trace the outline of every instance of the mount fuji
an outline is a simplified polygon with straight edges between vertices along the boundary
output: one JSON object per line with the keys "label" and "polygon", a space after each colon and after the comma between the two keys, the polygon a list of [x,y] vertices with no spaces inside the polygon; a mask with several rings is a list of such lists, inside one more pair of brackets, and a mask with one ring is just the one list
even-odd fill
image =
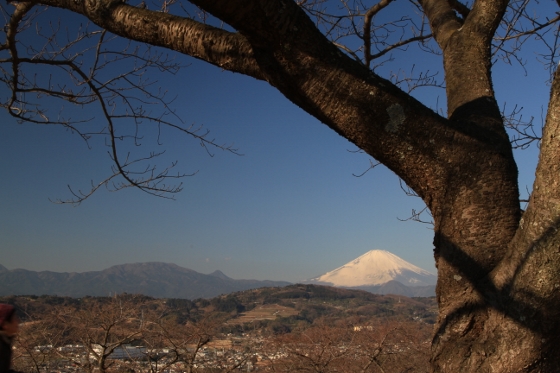
{"label": "mount fuji", "polygon": [[434,286],[437,280],[437,276],[408,262],[385,250],[372,250],[340,267],[304,282],[315,284],[321,284],[338,287],[355,288],[366,290],[371,292],[384,294],[388,293],[418,296],[427,296],[435,294]]}

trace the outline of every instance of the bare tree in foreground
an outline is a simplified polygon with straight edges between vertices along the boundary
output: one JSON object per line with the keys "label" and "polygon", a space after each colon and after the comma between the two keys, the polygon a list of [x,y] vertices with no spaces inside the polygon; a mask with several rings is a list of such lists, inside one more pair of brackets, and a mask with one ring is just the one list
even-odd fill
{"label": "bare tree in foreground", "polygon": [[115,371],[115,361],[111,356],[124,354],[128,350],[135,354],[134,358],[140,358],[143,354],[137,349],[132,348],[127,350],[123,348],[136,341],[142,341],[146,322],[151,317],[146,311],[146,302],[139,297],[131,296],[121,296],[98,301],[91,299],[84,299],[79,306],[56,306],[46,314],[34,320],[24,324],[16,348],[21,351],[16,367],[26,372],[42,372],[60,368],[60,365],[70,365],[82,372],[97,372],[102,373]]}
{"label": "bare tree in foreground", "polygon": [[211,317],[185,323],[177,323],[175,318],[168,316],[163,301],[140,296],[122,295],[111,298],[85,298],[72,305],[54,305],[49,311],[24,324],[16,344],[14,362],[17,370],[28,373],[41,373],[59,370],[82,372],[115,373],[129,372],[144,373],[158,373],[177,371],[192,373],[201,372],[232,372],[246,367],[252,352],[246,344],[235,346],[227,339],[218,339],[218,329],[223,323],[223,319]]}
{"label": "bare tree in foreground", "polygon": [[314,372],[318,373],[339,372],[355,373],[396,372],[424,373],[428,371],[429,343],[430,326],[411,322],[401,322],[389,320],[377,320],[373,323],[367,323],[355,325],[342,323],[335,326],[320,323],[305,330],[281,335],[271,340],[267,345],[268,364],[266,370],[276,372]]}
{"label": "bare tree in foreground", "polygon": [[[186,3],[160,2],[156,11],[117,0],[36,0],[10,3],[1,7],[5,18],[4,39],[0,45],[0,78],[10,93],[2,97],[1,105],[19,120],[43,124],[59,124],[79,133],[87,142],[98,136],[107,140],[115,167],[107,179],[74,196],[79,203],[102,184],[118,189],[133,185],[151,194],[166,196],[181,189],[168,180],[183,176],[165,167],[161,171],[148,162],[160,153],[121,152],[120,143],[140,141],[139,131],[149,122],[194,136],[205,146],[218,145],[206,135],[172,120],[173,113],[163,92],[151,89],[147,67],[173,71],[175,64],[147,45],[158,46],[203,60],[218,67],[268,82],[287,98],[396,173],[426,203],[433,217],[435,256],[438,273],[437,294],[440,314],[432,344],[432,369],[437,372],[556,372],[560,363],[558,350],[560,332],[560,168],[560,74],[557,70],[558,15],[537,13],[549,4],[514,0],[476,0],[466,3],[454,0],[425,0],[396,2],[256,0],[191,0],[198,12]],[[541,41],[540,58],[551,71],[551,95],[542,136],[500,110],[494,93],[491,66],[498,59],[522,62],[521,51],[532,47],[531,40]],[[418,87],[443,85],[430,73],[381,77],[376,71],[384,64],[399,65],[390,53],[414,44],[421,51],[440,53],[444,71],[447,113],[441,116],[410,95]],[[540,156],[532,192],[525,211],[520,208],[517,168],[511,148],[540,140]],[[46,112],[45,107],[62,108],[56,101],[80,106],[97,104],[105,122],[99,128],[87,129],[65,115],[65,111]],[[46,30],[37,19],[58,13],[52,7],[63,8],[96,24],[77,32],[78,37],[61,40],[65,19],[50,19],[52,30]],[[134,41],[129,49],[105,47],[115,36]],[[126,59],[137,61],[123,70],[103,69],[109,64],[120,68]],[[163,112],[156,114],[145,110],[149,103],[158,103]],[[39,41],[21,38],[27,31],[44,38]],[[511,139],[505,127],[517,131]],[[39,67],[50,73],[33,74]]]}

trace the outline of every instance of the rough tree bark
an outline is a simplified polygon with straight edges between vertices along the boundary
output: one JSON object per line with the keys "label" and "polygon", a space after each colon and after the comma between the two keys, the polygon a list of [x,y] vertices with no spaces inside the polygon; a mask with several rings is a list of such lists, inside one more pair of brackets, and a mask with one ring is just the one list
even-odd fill
{"label": "rough tree bark", "polygon": [[85,16],[104,29],[122,37],[171,49],[200,59],[225,69],[266,81],[280,91],[285,97],[387,166],[406,182],[424,201],[432,213],[435,225],[434,247],[438,276],[437,294],[440,314],[433,339],[432,364],[434,372],[558,372],[560,356],[556,351],[560,341],[560,235],[558,229],[560,214],[560,78],[557,73],[554,80],[533,193],[526,212],[520,210],[516,163],[492,87],[490,43],[509,2],[505,0],[475,0],[470,10],[461,8],[462,17],[458,16],[452,1],[421,0],[420,4],[429,20],[433,36],[443,52],[448,106],[447,118],[442,117],[344,53],[325,37],[297,4],[289,0],[195,0],[191,2],[231,26],[236,32],[229,32],[180,17],[130,6],[117,0],[35,0],[29,3],[19,3],[18,7],[40,4],[63,8]]}

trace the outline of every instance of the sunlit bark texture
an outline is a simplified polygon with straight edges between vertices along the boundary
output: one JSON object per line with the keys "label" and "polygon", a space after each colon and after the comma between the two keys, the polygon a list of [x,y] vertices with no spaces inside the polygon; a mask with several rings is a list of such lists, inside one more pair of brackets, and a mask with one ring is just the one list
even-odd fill
{"label": "sunlit bark texture", "polygon": [[[456,0],[413,0],[407,3],[383,0],[379,2],[262,0],[194,0],[180,4],[174,1],[135,4],[112,0],[40,0],[2,5],[6,21],[4,39],[0,47],[1,79],[10,94],[2,96],[1,106],[22,121],[59,124],[76,131],[87,141],[95,136],[107,139],[115,166],[107,178],[88,190],[75,192],[70,202],[79,203],[102,185],[119,189],[132,186],[165,198],[180,190],[182,185],[169,182],[185,175],[143,166],[159,154],[148,153],[130,159],[120,140],[136,141],[139,122],[170,127],[196,139],[210,151],[214,147],[236,152],[233,148],[213,142],[202,129],[183,127],[173,113],[165,96],[150,91],[146,69],[174,71],[179,67],[160,50],[191,56],[230,71],[267,82],[288,99],[396,173],[428,207],[434,224],[434,250],[439,279],[437,289],[440,316],[433,334],[431,365],[435,372],[557,372],[560,365],[558,350],[560,334],[560,237],[558,227],[560,216],[560,132],[560,80],[555,72],[558,17],[542,9],[543,17],[529,10],[527,1],[477,0],[463,4]],[[549,52],[540,56],[551,73],[552,91],[542,139],[501,110],[495,97],[491,71],[496,60],[515,61],[531,39],[542,43]],[[31,29],[43,35],[46,29],[33,26],[53,12],[53,8],[64,8],[69,16],[93,22],[64,44],[45,37],[36,46],[19,37]],[[540,158],[533,190],[525,212],[521,211],[513,147],[526,145],[540,141]],[[72,105],[98,105],[105,121],[101,128],[85,131],[81,122],[47,115],[36,95]],[[441,82],[427,71],[382,77],[383,67],[400,68],[391,53],[407,49],[439,55],[442,68]],[[424,87],[441,88],[446,97],[447,113],[437,113],[413,97],[413,92]],[[49,78],[35,78],[32,71],[38,67],[55,70],[68,84],[53,84]],[[153,115],[144,108],[148,101],[157,103],[167,115]],[[129,59],[137,62],[128,70],[109,70],[114,65],[121,68]],[[113,42],[121,43],[118,52],[110,49]],[[122,40],[133,43],[123,51]],[[90,43],[78,53],[83,42]]]}

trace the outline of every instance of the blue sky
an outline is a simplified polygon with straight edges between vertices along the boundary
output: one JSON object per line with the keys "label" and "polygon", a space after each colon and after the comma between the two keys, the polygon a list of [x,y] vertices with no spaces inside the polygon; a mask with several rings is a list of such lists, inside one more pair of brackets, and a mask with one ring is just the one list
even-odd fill
{"label": "blue sky", "polygon": [[[387,250],[418,266],[434,272],[432,245],[433,232],[428,225],[397,220],[409,217],[412,209],[422,209],[421,201],[407,196],[400,190],[398,178],[384,167],[378,167],[361,177],[352,176],[367,170],[370,161],[347,141],[288,101],[266,83],[224,71],[191,59],[184,59],[190,65],[174,76],[158,76],[160,84],[178,96],[175,102],[178,115],[187,123],[203,124],[219,142],[235,144],[242,156],[216,150],[212,158],[192,139],[163,134],[167,160],[178,160],[182,171],[198,173],[184,180],[184,190],[172,202],[130,189],[114,193],[101,189],[78,207],[54,204],[48,199],[69,198],[67,186],[86,190],[91,180],[99,180],[107,173],[110,163],[105,146],[97,144],[91,150],[76,136],[61,128],[17,123],[5,112],[0,112],[0,263],[10,269],[19,268],[65,272],[100,270],[116,264],[152,261],[170,262],[204,273],[220,270],[230,277],[298,281],[327,272],[373,249]],[[528,77],[519,66],[497,65],[494,71],[498,100],[512,106],[517,103],[524,107],[524,116],[535,116],[538,124],[548,101],[547,71],[529,54]],[[517,155],[519,162],[521,191],[531,187],[537,153],[534,147]],[[417,97],[432,107],[443,100],[444,92],[431,89],[417,93]],[[407,62],[430,66],[431,60],[419,61],[412,53]],[[0,86],[2,96],[6,95],[6,87]]]}

